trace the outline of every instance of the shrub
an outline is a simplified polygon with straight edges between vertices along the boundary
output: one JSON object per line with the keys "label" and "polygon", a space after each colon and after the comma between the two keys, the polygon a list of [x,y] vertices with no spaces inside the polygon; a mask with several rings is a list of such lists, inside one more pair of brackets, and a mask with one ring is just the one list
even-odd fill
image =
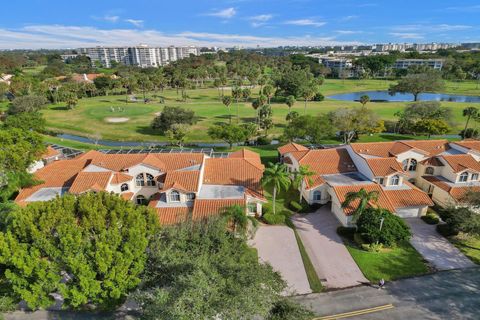
{"label": "shrub", "polygon": [[303,206],[296,201],[291,201],[289,204],[291,209],[296,212],[301,212],[303,210]]}
{"label": "shrub", "polygon": [[192,125],[196,123],[195,113],[192,110],[183,108],[178,106],[174,107],[165,106],[163,110],[160,115],[156,116],[152,122],[151,127],[156,130],[159,130],[162,134],[171,129],[172,125],[177,124],[185,124]]}
{"label": "shrub", "polygon": [[443,236],[446,237],[454,236],[458,235],[459,232],[453,229],[451,225],[447,224],[438,224],[436,227],[437,232]]}
{"label": "shrub", "polygon": [[0,296],[0,313],[7,312],[11,312],[16,310],[17,304],[13,298],[9,296]]}
{"label": "shrub", "polygon": [[354,235],[356,230],[354,227],[349,227],[339,226],[336,230],[339,235],[346,238],[353,240]]}
{"label": "shrub", "polygon": [[375,253],[381,252],[383,248],[383,244],[379,243],[372,243],[370,244],[362,244],[361,246],[363,250],[370,252],[377,252]]}
{"label": "shrub", "polygon": [[451,227],[452,231],[458,234],[460,232],[467,233],[473,235],[480,235],[480,215],[466,207],[462,207],[458,208],[448,208],[445,213],[446,219],[441,218]]}
{"label": "shrub", "polygon": [[262,215],[268,214],[272,214],[273,212],[272,204],[268,203],[262,205]]}
{"label": "shrub", "polygon": [[365,242],[361,234],[357,232],[355,234],[354,232],[353,238],[354,242],[358,245],[362,247]]}
{"label": "shrub", "polygon": [[439,217],[435,214],[430,212],[420,218],[425,222],[425,223],[433,225],[438,224],[440,220]]}
{"label": "shrub", "polygon": [[268,316],[266,320],[307,320],[311,319],[314,315],[312,312],[306,309],[301,305],[292,301],[287,298],[284,298],[275,303]]}
{"label": "shrub", "polygon": [[265,136],[261,136],[257,138],[257,144],[260,145],[270,145],[272,140],[272,139],[268,138],[270,137]]}
{"label": "shrub", "polygon": [[279,214],[273,214],[269,213],[263,215],[263,219],[264,219],[266,223],[272,225],[281,224],[285,223],[285,215]]}
{"label": "shrub", "polygon": [[315,94],[315,95],[312,100],[315,101],[320,102],[324,100],[325,98],[323,94],[322,93],[319,93]]}
{"label": "shrub", "polygon": [[[357,222],[358,230],[364,240],[368,243],[381,243],[387,246],[394,246],[398,241],[407,240],[412,236],[410,230],[407,224],[399,217],[384,209],[380,209],[368,208],[360,217]],[[382,217],[384,219],[381,231],[380,226]]]}

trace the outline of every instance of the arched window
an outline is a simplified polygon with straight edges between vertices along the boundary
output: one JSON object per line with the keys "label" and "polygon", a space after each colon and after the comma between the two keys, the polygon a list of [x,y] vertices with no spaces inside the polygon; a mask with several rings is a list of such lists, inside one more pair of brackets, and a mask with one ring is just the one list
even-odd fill
{"label": "arched window", "polygon": [[142,195],[138,195],[136,198],[136,204],[139,205],[145,205],[146,203],[146,198]]}
{"label": "arched window", "polygon": [[390,184],[393,185],[398,185],[400,181],[400,177],[398,175],[394,175],[393,177],[392,175],[390,182],[391,180]]}
{"label": "arched window", "polygon": [[402,162],[403,166],[403,170],[408,171],[416,171],[417,165],[417,160],[410,158],[411,159],[406,159]]}
{"label": "arched window", "polygon": [[170,201],[173,202],[180,202],[180,193],[178,191],[174,190],[172,192],[171,190],[170,197]]}
{"label": "arched window", "polygon": [[321,191],[315,190],[317,191],[314,191],[313,195],[313,199],[314,201],[318,201],[321,200]]}
{"label": "arched window", "polygon": [[130,190],[129,189],[128,183],[127,185],[126,183],[121,185],[121,190],[122,192]]}
{"label": "arched window", "polygon": [[195,198],[195,193],[187,193],[187,201],[193,201]]}
{"label": "arched window", "polygon": [[143,173],[136,175],[136,186],[144,186],[145,184],[144,176]]}
{"label": "arched window", "polygon": [[146,185],[149,186],[155,186],[155,181],[154,176],[148,173],[145,174],[146,178]]}
{"label": "arched window", "polygon": [[425,171],[425,174],[433,175],[434,173],[434,168],[432,167],[427,167]]}
{"label": "arched window", "polygon": [[460,174],[459,178],[459,182],[467,182],[468,178],[468,173],[466,172],[462,172],[464,173]]}

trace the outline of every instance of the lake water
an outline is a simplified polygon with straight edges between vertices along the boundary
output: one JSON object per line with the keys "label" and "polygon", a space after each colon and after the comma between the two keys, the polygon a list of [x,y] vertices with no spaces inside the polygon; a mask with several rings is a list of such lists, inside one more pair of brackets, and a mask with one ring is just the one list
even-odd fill
{"label": "lake water", "polygon": [[[364,95],[368,95],[371,102],[411,102],[415,100],[413,94],[408,94],[396,93],[395,95],[391,95],[386,91],[363,91],[361,92],[356,92],[339,94],[328,96],[328,98],[336,100],[353,101],[359,101],[360,97]],[[422,93],[418,95],[418,101],[444,101],[455,102],[476,103],[480,103],[480,96],[473,96],[457,95],[438,93]]]}

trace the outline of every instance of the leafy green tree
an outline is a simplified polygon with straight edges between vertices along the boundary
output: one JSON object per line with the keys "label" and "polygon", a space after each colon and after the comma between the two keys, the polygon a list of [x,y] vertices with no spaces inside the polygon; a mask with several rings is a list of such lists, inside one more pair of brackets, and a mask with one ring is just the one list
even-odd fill
{"label": "leafy green tree", "polygon": [[243,89],[242,90],[242,96],[245,102],[247,102],[249,98],[251,95],[251,89],[249,88],[245,88]]}
{"label": "leafy green tree", "polygon": [[451,108],[443,107],[440,103],[436,101],[431,101],[425,102],[421,101],[423,102],[418,102],[407,105],[404,110],[395,114],[399,118],[398,125],[398,131],[409,133],[416,133],[417,127],[417,122],[423,120],[442,120],[448,124],[452,124],[453,114]]}
{"label": "leafy green tree", "polygon": [[165,133],[168,138],[176,145],[182,148],[185,144],[186,138],[189,132],[189,125],[185,124],[177,123],[172,125],[171,125],[170,129],[168,129]]}
{"label": "leafy green tree", "polygon": [[134,297],[141,307],[141,319],[189,320],[194,319],[229,319],[233,320],[250,319],[257,317],[266,317],[281,298],[280,294],[286,285],[278,273],[274,272],[268,264],[260,264],[257,256],[247,244],[245,238],[226,231],[225,219],[212,218],[207,222],[189,224],[188,223],[162,229],[155,236],[148,250],[149,255],[143,283]]}
{"label": "leafy green tree", "polygon": [[17,128],[26,131],[32,130],[37,132],[41,132],[45,131],[46,122],[41,113],[37,112],[30,112],[26,113],[21,113],[7,116],[4,122],[5,128],[9,129],[10,128]]}
{"label": "leafy green tree", "polygon": [[291,184],[291,182],[287,168],[284,164],[277,164],[269,163],[268,167],[265,169],[264,174],[262,178],[262,184],[265,188],[266,186],[272,187],[273,205],[272,203],[273,214],[275,214],[277,192],[284,190],[287,191]]}
{"label": "leafy green tree", "polygon": [[409,74],[399,80],[397,84],[393,85],[389,89],[390,94],[401,93],[411,93],[414,97],[414,101],[418,101],[418,95],[423,92],[437,92],[443,90],[445,86],[444,82],[441,77],[441,73],[430,71],[432,72],[422,73]]}
{"label": "leafy green tree", "polygon": [[315,172],[310,170],[309,166],[306,166],[300,165],[298,170],[294,170],[293,176],[292,183],[294,187],[300,190],[299,195],[299,202],[301,202],[302,198],[302,191],[303,183],[305,182],[308,184],[312,184],[313,182],[312,178],[315,174]]}
{"label": "leafy green tree", "polygon": [[310,320],[314,318],[314,313],[299,304],[295,303],[287,298],[284,298],[275,303],[274,307],[271,310],[266,320]]}
{"label": "leafy green tree", "polygon": [[4,82],[0,82],[0,102],[4,100],[5,96],[9,90],[9,86]]}
{"label": "leafy green tree", "polygon": [[480,207],[480,191],[476,191],[472,189],[467,192],[465,196],[462,200],[471,206],[476,207]]}
{"label": "leafy green tree", "polygon": [[99,76],[94,79],[93,82],[95,86],[98,91],[103,93],[108,96],[108,93],[112,88],[113,87],[112,80],[109,76]]}
{"label": "leafy green tree", "polygon": [[24,172],[34,161],[38,159],[45,150],[45,146],[41,135],[33,131],[28,131],[21,128],[8,128],[4,129],[0,129],[0,168],[3,168],[7,172]]}
{"label": "leafy green tree", "polygon": [[33,309],[49,307],[53,302],[52,293],[60,293],[67,307],[78,308],[91,304],[103,308],[112,308],[123,302],[128,292],[135,288],[140,282],[140,275],[143,271],[147,257],[146,250],[150,239],[156,231],[158,223],[156,216],[148,207],[137,206],[115,194],[101,193],[88,193],[77,197],[68,195],[46,202],[37,202],[11,212],[4,232],[0,232],[0,263],[5,267],[5,276],[12,285],[14,292]]}
{"label": "leafy green tree", "polygon": [[301,116],[300,115],[297,111],[292,111],[286,114],[288,115],[284,118],[289,122],[291,122],[295,119]]}
{"label": "leafy green tree", "polygon": [[292,95],[296,97],[302,97],[303,89],[306,84],[311,82],[313,78],[313,74],[309,70],[297,68],[293,68],[292,70],[287,70],[280,75],[275,81],[275,87],[279,87],[279,91],[277,94],[285,96]]}
{"label": "leafy green tree", "polygon": [[231,117],[230,106],[232,102],[232,97],[228,96],[223,96],[222,99],[222,103],[223,103],[226,108],[227,106],[229,117],[229,122],[231,125]]}
{"label": "leafy green tree", "polygon": [[367,95],[362,95],[360,98],[359,102],[363,105],[361,106],[364,106],[370,101],[370,97]]}
{"label": "leafy green tree", "polygon": [[289,110],[288,114],[292,113],[291,112],[291,109],[295,103],[296,102],[296,98],[293,96],[291,95],[286,97],[285,102],[287,105]]}
{"label": "leafy green tree", "polygon": [[304,115],[306,114],[307,104],[307,102],[314,98],[314,97],[317,92],[317,90],[316,85],[315,85],[311,83],[309,84],[305,84],[303,88],[302,89],[302,93],[301,95],[304,100]]}
{"label": "leafy green tree", "polygon": [[179,106],[175,107],[165,106],[162,112],[157,116],[156,116],[152,122],[152,128],[158,130],[163,134],[171,128],[175,124],[179,124],[192,125],[196,123],[195,112],[192,110],[183,108]]}
{"label": "leafy green tree", "polygon": [[478,198],[475,198],[479,192],[470,191],[463,200],[464,204],[466,204],[469,206],[454,207],[450,207],[442,210],[441,217],[446,223],[450,227],[454,234],[461,232],[474,236],[480,236],[480,215],[471,209],[477,207],[479,203]]}
{"label": "leafy green tree", "polygon": [[356,223],[363,213],[369,208],[377,203],[379,195],[378,191],[366,191],[363,187],[357,192],[348,192],[345,197],[345,199],[340,206],[345,209],[352,205],[353,203],[359,201],[353,213],[352,220],[353,223]]}
{"label": "leafy green tree", "polygon": [[470,120],[472,117],[475,118],[480,115],[479,109],[475,107],[471,106],[464,109],[463,109],[462,113],[463,117],[465,117],[467,118],[464,130],[465,131],[467,130]]}
{"label": "leafy green tree", "polygon": [[267,104],[270,104],[270,100],[274,93],[274,87],[269,84],[268,84],[264,86],[262,90],[262,94],[266,96],[267,98]]}
{"label": "leafy green tree", "polygon": [[449,127],[447,123],[443,120],[439,119],[424,119],[417,121],[415,124],[414,129],[417,133],[426,134],[428,134],[427,135],[429,139],[431,135],[439,135],[447,133],[449,131]]}
{"label": "leafy green tree", "polygon": [[273,126],[273,121],[272,117],[273,113],[271,106],[267,104],[260,107],[258,111],[259,123],[259,127],[265,131],[265,134],[268,134],[268,130],[272,128]]}
{"label": "leafy green tree", "polygon": [[234,205],[223,209],[222,215],[230,222],[232,226],[232,231],[236,234],[238,230],[240,233],[244,234],[247,229],[249,221],[254,226],[258,224],[258,221],[254,218],[246,214],[246,209],[238,205]]}
{"label": "leafy green tree", "polygon": [[407,241],[411,238],[411,233],[410,229],[404,220],[385,209],[379,208],[378,209],[372,208],[367,208],[359,218],[357,222],[358,231],[361,235],[363,239],[369,243],[381,243],[387,246],[393,246],[402,241]]}
{"label": "leafy green tree", "polygon": [[246,138],[246,133],[244,128],[238,125],[228,124],[222,124],[213,126],[208,129],[208,135],[213,139],[219,139],[229,144],[230,150],[233,146],[233,144],[237,143],[244,142]]}
{"label": "leafy green tree", "polygon": [[65,100],[68,109],[73,109],[77,106],[78,102],[78,99],[76,95],[72,94]]}
{"label": "leafy green tree", "polygon": [[43,108],[48,102],[44,96],[32,95],[27,95],[25,96],[21,96],[14,99],[10,104],[7,112],[10,114],[16,114],[26,112],[36,112]]}
{"label": "leafy green tree", "polygon": [[332,137],[334,134],[334,128],[330,120],[327,115],[320,114],[315,117],[308,115],[299,116],[295,111],[287,115],[289,122],[285,128],[283,134],[284,138],[289,141],[293,141],[298,139],[307,141],[313,144],[320,144],[325,139]]}
{"label": "leafy green tree", "polygon": [[378,133],[385,130],[384,123],[375,112],[365,107],[361,107],[357,108],[339,108],[329,113],[328,116],[333,126],[339,130],[342,137],[343,143],[348,144],[360,134],[371,133]]}

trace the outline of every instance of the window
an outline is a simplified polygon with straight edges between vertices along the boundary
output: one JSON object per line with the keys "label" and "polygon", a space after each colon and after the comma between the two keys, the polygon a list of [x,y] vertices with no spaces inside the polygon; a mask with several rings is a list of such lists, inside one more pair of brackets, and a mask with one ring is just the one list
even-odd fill
{"label": "window", "polygon": [[475,181],[478,180],[479,176],[479,174],[477,173],[475,173],[471,175],[471,180]]}
{"label": "window", "polygon": [[145,185],[145,181],[144,178],[143,173],[136,175],[136,186],[143,186]]}
{"label": "window", "polygon": [[461,174],[460,174],[459,178],[459,182],[467,182],[468,178],[468,174],[469,173],[465,172]]}
{"label": "window", "polygon": [[121,187],[121,192],[128,191],[129,189],[129,188],[128,184],[124,183],[126,184],[122,184]]}
{"label": "window", "polygon": [[425,171],[425,174],[433,175],[434,173],[434,168],[432,167],[427,167]]}
{"label": "window", "polygon": [[384,178],[375,178],[375,181],[379,184],[383,185],[384,183]]}
{"label": "window", "polygon": [[395,175],[391,177],[391,183],[389,184],[394,185],[399,185],[400,179],[398,175]]}
{"label": "window", "polygon": [[187,201],[193,201],[195,198],[195,193],[187,193]]}
{"label": "window", "polygon": [[146,198],[142,195],[138,195],[136,198],[136,204],[139,205],[145,205],[146,203]]}
{"label": "window", "polygon": [[410,158],[411,159],[406,159],[402,162],[403,166],[403,169],[406,171],[416,171],[417,165],[417,160]]}
{"label": "window", "polygon": [[252,213],[256,213],[257,211],[257,204],[255,203],[248,203],[247,206],[248,212]]}
{"label": "window", "polygon": [[180,193],[178,191],[174,190],[172,192],[171,190],[170,197],[170,201],[173,202],[180,202]]}
{"label": "window", "polygon": [[318,201],[321,200],[321,192],[317,190],[318,191],[314,191],[313,195],[313,199],[314,201]]}
{"label": "window", "polygon": [[148,173],[145,174],[146,178],[146,185],[149,186],[155,186],[155,181],[154,176]]}

